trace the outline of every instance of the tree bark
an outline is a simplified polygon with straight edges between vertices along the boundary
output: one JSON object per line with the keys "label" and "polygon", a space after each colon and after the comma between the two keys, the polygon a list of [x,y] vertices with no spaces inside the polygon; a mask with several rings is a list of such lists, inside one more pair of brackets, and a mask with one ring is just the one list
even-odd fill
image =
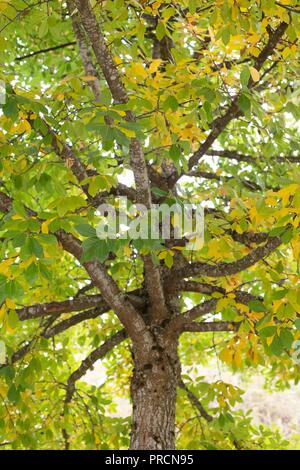
{"label": "tree bark", "polygon": [[149,362],[145,364],[140,362],[138,352],[134,358],[134,369],[131,384],[131,395],[133,406],[131,441],[130,450],[168,450],[175,449],[175,427],[176,405],[176,393],[177,385],[180,375],[180,364],[177,351],[177,338],[170,341],[163,340],[158,346],[153,348],[153,352],[149,358]]}

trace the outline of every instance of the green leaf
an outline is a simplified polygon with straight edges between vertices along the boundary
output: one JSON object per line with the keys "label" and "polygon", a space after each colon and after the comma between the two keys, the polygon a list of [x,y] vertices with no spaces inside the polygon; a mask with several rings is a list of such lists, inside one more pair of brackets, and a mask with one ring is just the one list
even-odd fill
{"label": "green leaf", "polygon": [[222,32],[222,40],[225,46],[226,45],[229,43],[231,35],[230,27],[225,27]]}
{"label": "green leaf", "polygon": [[7,318],[7,322],[10,328],[14,329],[18,326],[19,322],[19,318],[17,314],[14,310],[11,310],[9,313]]}
{"label": "green leaf", "polygon": [[280,331],[280,339],[284,348],[289,349],[290,349],[294,340],[293,333],[292,335],[291,331],[285,328]]}
{"label": "green leaf", "polygon": [[253,300],[249,302],[248,305],[250,309],[251,310],[255,312],[265,312],[266,310],[266,308],[263,303],[258,300]]}
{"label": "green leaf", "polygon": [[75,228],[79,234],[83,236],[88,238],[97,236],[96,235],[96,231],[95,228],[87,224],[77,224],[79,225],[75,225]]}
{"label": "green leaf", "polygon": [[11,386],[8,391],[7,397],[10,402],[15,404],[19,402],[20,398],[20,393],[19,391],[14,384]]}
{"label": "green leaf", "polygon": [[280,356],[284,350],[284,347],[280,338],[277,334],[276,334],[269,348],[270,352],[276,356]]}
{"label": "green leaf", "polygon": [[274,336],[277,330],[277,327],[275,326],[268,326],[266,327],[265,327],[260,330],[259,331],[259,335],[262,337],[270,337]]}
{"label": "green leaf", "polygon": [[39,242],[34,238],[31,237],[27,239],[27,248],[30,254],[34,254],[37,258],[42,258],[43,256],[43,249]]}
{"label": "green leaf", "polygon": [[98,261],[104,262],[108,255],[111,250],[111,245],[110,240],[101,240],[98,238],[93,237],[87,239],[82,243],[82,247],[84,252],[81,261],[82,263],[90,260],[94,258],[100,259]]}
{"label": "green leaf", "polygon": [[159,41],[161,41],[167,33],[165,26],[165,24],[161,21],[159,21],[156,28],[156,36]]}
{"label": "green leaf", "polygon": [[169,155],[172,160],[176,161],[180,158],[181,152],[181,150],[179,146],[174,144],[170,147],[169,151]]}
{"label": "green leaf", "polygon": [[179,104],[177,100],[173,95],[169,95],[168,97],[163,104],[163,110],[168,111],[166,110],[171,109],[174,113],[178,108]]}
{"label": "green leaf", "polygon": [[238,106],[242,112],[246,115],[251,111],[251,102],[249,98],[244,94],[241,94],[238,99],[238,103],[237,101]]}
{"label": "green leaf", "polygon": [[244,67],[241,72],[240,77],[241,84],[243,88],[247,88],[250,77],[251,76],[250,71],[248,67]]}
{"label": "green leaf", "polygon": [[293,237],[293,230],[294,229],[290,228],[284,232],[281,236],[282,237],[280,237],[283,243],[286,244],[290,242]]}

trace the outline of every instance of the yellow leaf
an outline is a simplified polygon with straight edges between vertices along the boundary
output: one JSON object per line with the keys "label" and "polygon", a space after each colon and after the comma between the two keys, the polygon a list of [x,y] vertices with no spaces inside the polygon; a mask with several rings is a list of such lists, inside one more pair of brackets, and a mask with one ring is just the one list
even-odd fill
{"label": "yellow leaf", "polygon": [[165,259],[168,254],[168,250],[166,250],[162,251],[160,254],[159,252],[158,258],[161,260]]}
{"label": "yellow leaf", "polygon": [[117,128],[124,134],[129,138],[134,138],[136,135],[135,131],[131,129],[126,129],[128,128],[116,126],[116,128]]}
{"label": "yellow leaf", "polygon": [[5,275],[9,275],[8,274],[10,270],[9,268],[12,263],[13,265],[14,259],[12,258],[4,260],[0,264],[0,273]]}
{"label": "yellow leaf", "polygon": [[54,220],[53,218],[48,220],[47,220],[42,223],[41,228],[41,232],[44,234],[48,234],[49,232],[49,227],[50,223]]}
{"label": "yellow leaf", "polygon": [[12,216],[12,220],[23,220],[23,217],[19,214],[15,214]]}
{"label": "yellow leaf", "polygon": [[6,298],[6,305],[8,309],[15,309],[15,305],[16,306],[14,301],[12,299]]}
{"label": "yellow leaf", "polygon": [[237,367],[240,368],[241,368],[242,364],[242,359],[240,350],[237,350],[235,353],[234,357],[234,361]]}
{"label": "yellow leaf", "polygon": [[124,248],[124,252],[126,256],[130,256],[132,252],[132,250],[130,246],[128,245],[127,244]]}
{"label": "yellow leaf", "polygon": [[97,77],[91,75],[87,75],[87,76],[80,77],[82,81],[88,82],[97,80]]}
{"label": "yellow leaf", "polygon": [[156,59],[152,61],[150,65],[148,70],[149,70],[150,73],[153,73],[157,71],[162,61],[161,59]]}
{"label": "yellow leaf", "polygon": [[5,315],[7,311],[6,304],[3,304],[0,309],[0,320],[2,320],[2,319]]}
{"label": "yellow leaf", "polygon": [[254,82],[255,82],[259,81],[260,77],[260,74],[258,70],[253,67],[250,67],[250,70],[251,76]]}
{"label": "yellow leaf", "polygon": [[146,78],[148,75],[147,71],[145,69],[141,63],[136,63],[132,65],[131,69],[133,74],[137,76],[142,78]]}
{"label": "yellow leaf", "polygon": [[220,355],[221,361],[222,359],[225,363],[230,364],[232,361],[233,351],[228,348],[226,348],[221,351]]}

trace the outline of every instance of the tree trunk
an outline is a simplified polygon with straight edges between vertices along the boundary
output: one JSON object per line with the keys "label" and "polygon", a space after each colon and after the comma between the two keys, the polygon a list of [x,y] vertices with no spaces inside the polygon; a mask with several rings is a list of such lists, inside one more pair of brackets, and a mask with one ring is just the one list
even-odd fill
{"label": "tree trunk", "polygon": [[133,406],[131,441],[130,450],[137,450],[143,449],[152,450],[162,450],[175,449],[175,427],[176,405],[176,391],[180,373],[180,366],[177,351],[177,340],[173,339],[172,343],[164,341],[163,348],[160,340],[160,345],[153,351],[148,363],[140,363],[138,354],[135,355],[134,362],[135,367],[133,373],[131,385],[131,394]]}

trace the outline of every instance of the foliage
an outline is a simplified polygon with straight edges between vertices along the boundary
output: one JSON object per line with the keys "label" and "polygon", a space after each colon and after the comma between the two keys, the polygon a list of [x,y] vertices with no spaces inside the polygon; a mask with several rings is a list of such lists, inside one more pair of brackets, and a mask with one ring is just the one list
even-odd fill
{"label": "foliage", "polygon": [[[276,431],[254,426],[249,415],[235,409],[243,391],[221,381],[212,384],[198,377],[199,366],[215,355],[232,370],[258,369],[275,388],[299,382],[300,367],[292,354],[294,341],[300,339],[299,225],[300,219],[299,90],[299,57],[300,7],[297,0],[208,0],[156,1],[118,0],[92,1],[93,9],[127,93],[127,98],[118,102],[86,35],[83,40],[79,13],[74,2],[7,0],[0,2],[0,79],[6,83],[6,100],[0,110],[0,235],[1,239],[0,290],[0,443],[6,448],[63,448],[68,440],[71,448],[108,449],[129,447],[130,418],[119,418],[115,402],[116,397],[128,397],[132,364],[131,341],[122,337],[102,358],[106,375],[103,385],[92,386],[83,380],[84,374],[69,381],[84,359],[124,327],[131,336],[119,305],[92,279],[88,263],[95,259],[105,268],[121,293],[132,294],[145,288],[144,260],[148,257],[160,270],[170,292],[172,283],[192,277],[197,286],[185,286],[178,296],[180,314],[212,301],[191,330],[180,337],[180,354],[186,383],[213,419],[201,418],[182,389],[178,394],[177,438],[179,448],[220,449],[284,448],[286,444]],[[132,141],[142,142],[153,201],[202,203],[206,207],[204,247],[190,252],[180,243],[169,243],[164,240],[99,240],[94,233],[99,219],[96,209],[103,200],[117,206],[117,195],[125,195],[135,203],[139,187],[131,161]],[[214,326],[203,328],[203,324],[223,322],[221,332]],[[89,53],[84,56],[83,43],[89,44]]]}

